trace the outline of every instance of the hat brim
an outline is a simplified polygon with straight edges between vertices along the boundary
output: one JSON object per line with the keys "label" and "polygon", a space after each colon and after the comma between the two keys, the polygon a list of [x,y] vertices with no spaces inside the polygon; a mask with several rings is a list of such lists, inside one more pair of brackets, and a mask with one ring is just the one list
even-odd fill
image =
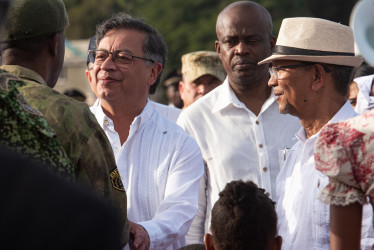
{"label": "hat brim", "polygon": [[294,55],[285,55],[275,54],[263,60],[258,63],[259,65],[267,63],[271,63],[272,61],[279,60],[287,60],[304,61],[320,63],[332,64],[335,65],[348,66],[357,67],[361,65],[364,60],[364,58],[359,56],[316,56]]}

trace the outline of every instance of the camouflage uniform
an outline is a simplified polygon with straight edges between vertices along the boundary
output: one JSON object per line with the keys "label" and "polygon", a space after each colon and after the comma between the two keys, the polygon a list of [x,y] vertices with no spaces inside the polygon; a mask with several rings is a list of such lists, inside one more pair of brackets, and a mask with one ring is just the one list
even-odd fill
{"label": "camouflage uniform", "polygon": [[53,171],[62,176],[74,180],[74,167],[58,140],[54,131],[48,124],[41,113],[30,106],[16,88],[26,85],[16,77],[4,71],[0,70],[0,143],[1,145],[28,157],[35,159],[44,165],[49,166]]}
{"label": "camouflage uniform", "polygon": [[5,70],[21,78],[26,84],[18,89],[24,96],[28,103],[34,108],[42,113],[51,127],[56,131],[57,138],[60,142],[75,167],[75,172],[77,181],[86,185],[100,196],[114,203],[119,209],[123,227],[122,238],[123,243],[127,242],[129,234],[129,223],[127,220],[127,202],[126,193],[122,184],[110,145],[109,141],[86,104],[76,101],[49,88],[40,75],[29,69],[15,65],[3,65],[0,68]]}

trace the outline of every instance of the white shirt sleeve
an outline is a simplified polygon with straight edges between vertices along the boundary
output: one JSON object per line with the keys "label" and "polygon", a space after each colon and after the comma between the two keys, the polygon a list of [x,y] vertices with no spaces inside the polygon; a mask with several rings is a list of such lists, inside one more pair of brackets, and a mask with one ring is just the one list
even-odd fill
{"label": "white shirt sleeve", "polygon": [[181,143],[180,151],[176,152],[170,165],[164,197],[159,205],[155,215],[152,220],[137,223],[145,228],[149,235],[151,243],[150,249],[164,249],[180,238],[185,236],[198,209],[198,197],[199,183],[204,171],[203,166],[203,162],[200,150],[196,142],[190,137],[185,137],[188,139]]}
{"label": "white shirt sleeve", "polygon": [[204,172],[204,174],[200,181],[199,195],[198,206],[198,210],[196,215],[186,236],[186,245],[195,244],[204,244],[205,222],[206,217],[207,199],[206,187],[207,185],[207,179],[206,172]]}
{"label": "white shirt sleeve", "polygon": [[[207,201],[207,190],[206,192],[208,178],[207,177],[207,170],[205,165],[205,170],[203,175],[200,181],[199,195],[198,204],[198,210],[196,215],[186,236],[186,245],[195,244],[204,244],[205,224],[206,217]],[[181,126],[185,131],[193,137],[192,132],[188,127],[188,123],[183,112],[182,112],[178,119],[177,124]]]}

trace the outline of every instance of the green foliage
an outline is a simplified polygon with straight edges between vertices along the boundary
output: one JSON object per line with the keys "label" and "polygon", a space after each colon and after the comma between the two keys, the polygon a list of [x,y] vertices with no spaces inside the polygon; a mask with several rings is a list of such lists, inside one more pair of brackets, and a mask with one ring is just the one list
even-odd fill
{"label": "green foliage", "polygon": [[[226,6],[235,1],[225,0],[63,0],[69,13],[70,25],[67,30],[67,37],[70,39],[79,39],[88,38],[93,35],[96,25],[115,12],[124,11],[144,18],[148,23],[157,28],[164,37],[169,47],[168,63],[165,73],[174,68],[180,67],[180,59],[183,54],[193,51],[202,50],[215,50],[214,43],[216,39],[215,28],[216,19],[221,10]],[[315,0],[311,1],[307,0],[258,0],[272,15],[274,24],[273,33],[277,35],[282,19],[289,17],[306,16],[311,16],[324,18],[346,24],[348,24],[349,16],[350,12],[357,0]]]}

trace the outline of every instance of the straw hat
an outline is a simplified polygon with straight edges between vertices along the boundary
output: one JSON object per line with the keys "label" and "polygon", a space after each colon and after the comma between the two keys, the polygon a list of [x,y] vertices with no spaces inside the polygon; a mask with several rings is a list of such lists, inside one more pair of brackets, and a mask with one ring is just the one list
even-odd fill
{"label": "straw hat", "polygon": [[282,22],[277,41],[272,55],[258,63],[261,64],[268,63],[274,60],[287,60],[308,61],[313,62],[356,67],[360,65],[363,62],[364,58],[360,57],[355,57],[354,50],[354,41],[353,32],[350,27],[330,21],[322,19],[314,18],[299,17],[297,18],[285,18]]}

